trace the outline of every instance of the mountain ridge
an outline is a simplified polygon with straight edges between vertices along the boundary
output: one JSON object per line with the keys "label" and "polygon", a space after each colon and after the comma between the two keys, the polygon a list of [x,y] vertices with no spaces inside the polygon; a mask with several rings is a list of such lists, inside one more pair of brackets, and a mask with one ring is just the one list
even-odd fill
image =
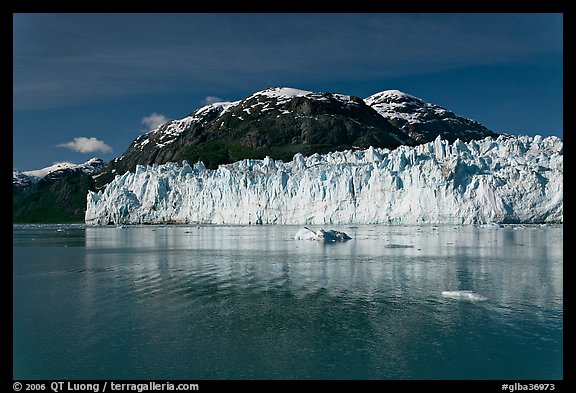
{"label": "mountain ridge", "polygon": [[37,170],[20,172],[13,170],[13,222],[75,222],[83,219],[86,206],[85,197],[89,190],[95,190],[95,178],[101,171],[105,165],[104,161],[98,158],[93,158],[81,164],[59,163]]}
{"label": "mountain ridge", "polygon": [[367,97],[365,102],[393,124],[398,127],[419,143],[431,142],[431,135],[440,136],[450,141],[457,139],[465,141],[475,139],[481,139],[486,136],[494,136],[491,131],[476,121],[457,115],[453,112],[438,105],[426,102],[419,98],[398,90],[386,90]]}
{"label": "mountain ridge", "polygon": [[255,92],[239,101],[215,103],[199,108],[186,117],[178,120],[172,120],[137,138],[122,155],[112,160],[104,171],[102,181],[107,183],[115,175],[134,170],[137,165],[163,164],[167,162],[187,160],[191,162],[202,161],[211,169],[245,158],[262,159],[267,156],[275,159],[290,160],[296,152],[306,155],[356,148],[393,148],[403,145],[413,146],[433,140],[439,135],[451,142],[457,139],[465,141],[498,135],[475,121],[461,117],[446,109],[397,90],[386,90],[372,95],[366,99],[339,93],[317,92],[285,87],[276,87]]}
{"label": "mountain ridge", "polygon": [[17,177],[19,182],[27,182],[36,183],[47,176],[52,177],[58,176],[58,174],[67,171],[74,171],[79,170],[88,174],[95,174],[100,172],[105,164],[104,160],[94,157],[82,163],[78,164],[67,162],[60,162],[37,170],[21,171],[13,170],[13,178],[15,183]]}
{"label": "mountain ridge", "polygon": [[79,220],[80,212],[86,209],[86,200],[80,201],[79,195],[105,188],[117,175],[136,170],[137,166],[187,161],[192,162],[202,161],[207,168],[212,169],[244,159],[263,159],[267,157],[277,160],[290,161],[297,153],[307,156],[345,150],[364,149],[371,147],[392,149],[403,145],[412,146],[431,141],[440,135],[451,143],[458,138],[464,141],[498,135],[475,121],[461,117],[446,109],[397,90],[384,90],[365,99],[335,92],[316,92],[287,87],[274,87],[255,92],[238,101],[215,103],[201,107],[181,119],[171,120],[135,138],[123,154],[106,163],[97,162],[98,171],[78,168],[84,164],[64,163],[34,171],[18,172],[13,170],[13,220],[21,222],[42,222],[52,209],[58,211],[50,220],[64,219]]}

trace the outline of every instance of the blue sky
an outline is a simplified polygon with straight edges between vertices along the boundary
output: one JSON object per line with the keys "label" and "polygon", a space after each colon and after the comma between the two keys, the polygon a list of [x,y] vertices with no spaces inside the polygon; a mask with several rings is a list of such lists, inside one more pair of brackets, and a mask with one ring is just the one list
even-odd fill
{"label": "blue sky", "polygon": [[94,156],[109,160],[124,153],[134,138],[161,120],[181,118],[213,99],[238,100],[267,87],[284,86],[316,91],[338,92],[364,98],[381,90],[398,89],[478,121],[496,132],[563,137],[562,14],[485,14],[359,14],[306,13],[246,14],[40,14],[13,14],[13,167],[19,170],[37,169],[58,162],[83,162]]}

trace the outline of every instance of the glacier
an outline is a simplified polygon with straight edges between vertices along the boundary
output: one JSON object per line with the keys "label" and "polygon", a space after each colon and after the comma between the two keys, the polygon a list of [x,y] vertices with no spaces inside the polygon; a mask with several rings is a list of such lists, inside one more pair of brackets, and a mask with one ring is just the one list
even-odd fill
{"label": "glacier", "polygon": [[188,162],[136,167],[135,171],[116,176],[103,190],[88,193],[85,220],[87,224],[262,224],[318,225],[329,224],[477,224],[500,223],[563,223],[563,141],[557,137],[500,135],[466,143],[459,140],[451,143],[438,137],[434,141],[413,147],[401,146],[394,150],[370,148],[363,150],[350,150],[306,157],[297,153],[289,163],[267,157],[263,160],[247,159],[208,170],[201,161],[191,166]]}

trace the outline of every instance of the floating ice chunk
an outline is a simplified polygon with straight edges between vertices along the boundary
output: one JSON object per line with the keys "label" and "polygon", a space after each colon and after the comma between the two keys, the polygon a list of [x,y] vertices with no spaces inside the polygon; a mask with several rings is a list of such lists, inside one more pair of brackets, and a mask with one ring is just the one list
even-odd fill
{"label": "floating ice chunk", "polygon": [[306,227],[302,227],[296,234],[294,238],[298,240],[314,240],[326,242],[343,242],[351,239],[351,237],[345,233],[333,230],[329,230],[327,231],[322,228],[315,232]]}
{"label": "floating ice chunk", "polygon": [[306,227],[302,227],[296,234],[293,239],[300,240],[315,240],[316,238],[316,233],[308,228]]}
{"label": "floating ice chunk", "polygon": [[333,230],[330,230],[326,231],[323,229],[319,229],[316,233],[317,240],[320,240],[326,242],[334,242],[338,241],[343,242],[351,239],[351,237],[345,233]]}
{"label": "floating ice chunk", "polygon": [[448,298],[461,300],[480,301],[484,301],[488,300],[487,297],[469,290],[464,290],[460,291],[443,291],[441,296]]}
{"label": "floating ice chunk", "polygon": [[402,244],[388,244],[383,247],[387,248],[414,248],[414,245]]}
{"label": "floating ice chunk", "polygon": [[481,228],[498,229],[504,227],[500,224],[496,223],[488,223],[478,226]]}

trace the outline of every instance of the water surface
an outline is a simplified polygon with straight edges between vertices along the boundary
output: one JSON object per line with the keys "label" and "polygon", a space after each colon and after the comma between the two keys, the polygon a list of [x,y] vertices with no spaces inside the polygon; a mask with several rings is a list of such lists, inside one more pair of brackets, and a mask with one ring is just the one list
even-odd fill
{"label": "water surface", "polygon": [[[291,226],[134,226],[121,228],[74,225],[14,225],[13,288],[14,300],[13,373],[14,379],[507,379],[562,379],[563,357],[563,227],[523,226],[497,229],[447,226],[393,226],[325,227],[347,232],[354,239],[346,243],[330,244],[291,239],[299,228]],[[473,290],[489,299],[475,302],[443,298],[442,291]]]}

